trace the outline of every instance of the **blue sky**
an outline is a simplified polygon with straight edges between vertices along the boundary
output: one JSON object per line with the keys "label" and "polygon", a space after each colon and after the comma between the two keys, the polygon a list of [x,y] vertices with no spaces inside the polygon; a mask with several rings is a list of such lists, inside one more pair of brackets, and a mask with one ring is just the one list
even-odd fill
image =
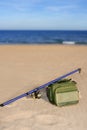
{"label": "blue sky", "polygon": [[33,29],[33,30],[37,29],[58,30],[79,30],[87,30],[87,0],[0,0],[0,29]]}

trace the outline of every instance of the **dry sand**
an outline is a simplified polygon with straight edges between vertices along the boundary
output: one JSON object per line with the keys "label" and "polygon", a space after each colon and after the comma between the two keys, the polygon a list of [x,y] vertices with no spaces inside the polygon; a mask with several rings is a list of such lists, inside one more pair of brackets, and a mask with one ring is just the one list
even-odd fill
{"label": "dry sand", "polygon": [[0,108],[0,130],[58,130],[86,130],[87,128],[87,46],[78,46],[72,45],[70,46],[66,45],[60,46],[62,45],[24,45],[15,45],[9,46],[11,45],[3,46],[1,44],[0,49],[0,103],[4,102],[4,101],[19,95],[20,94],[28,91],[29,90],[58,77],[71,71],[80,67],[82,68],[82,73],[80,74],[76,73],[70,77],[77,81],[78,85],[77,85],[80,92],[80,102],[76,105],[69,106],[60,108],[50,104],[46,98],[45,94],[44,93],[41,99],[36,99],[36,100],[29,98],[23,98],[7,106],[3,107]]}

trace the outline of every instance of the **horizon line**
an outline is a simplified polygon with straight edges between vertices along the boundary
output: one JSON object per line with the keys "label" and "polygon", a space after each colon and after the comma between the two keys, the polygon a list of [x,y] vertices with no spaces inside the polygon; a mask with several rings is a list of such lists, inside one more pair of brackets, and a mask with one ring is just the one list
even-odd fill
{"label": "horizon line", "polygon": [[0,31],[87,31],[87,29],[83,30],[85,29],[0,29]]}

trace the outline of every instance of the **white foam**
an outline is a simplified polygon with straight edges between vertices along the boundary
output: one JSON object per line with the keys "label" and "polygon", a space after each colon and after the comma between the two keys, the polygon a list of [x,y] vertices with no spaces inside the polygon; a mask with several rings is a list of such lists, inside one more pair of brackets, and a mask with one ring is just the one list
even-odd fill
{"label": "white foam", "polygon": [[63,44],[67,44],[72,45],[76,43],[73,41],[63,41]]}

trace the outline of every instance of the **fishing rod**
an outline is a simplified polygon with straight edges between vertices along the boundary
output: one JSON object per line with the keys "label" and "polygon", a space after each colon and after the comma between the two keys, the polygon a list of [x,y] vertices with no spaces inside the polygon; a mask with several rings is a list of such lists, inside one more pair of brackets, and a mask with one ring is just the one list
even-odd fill
{"label": "fishing rod", "polygon": [[71,75],[77,72],[81,73],[79,72],[81,72],[81,68],[79,68],[77,69],[72,71],[68,73],[53,80],[38,87],[25,93],[18,96],[5,102],[1,104],[0,103],[0,107],[2,107],[12,103],[13,102],[15,102],[17,100],[27,96],[38,91],[39,90],[44,88],[50,85],[51,84],[52,84],[63,79],[63,78],[67,78],[66,77]]}

